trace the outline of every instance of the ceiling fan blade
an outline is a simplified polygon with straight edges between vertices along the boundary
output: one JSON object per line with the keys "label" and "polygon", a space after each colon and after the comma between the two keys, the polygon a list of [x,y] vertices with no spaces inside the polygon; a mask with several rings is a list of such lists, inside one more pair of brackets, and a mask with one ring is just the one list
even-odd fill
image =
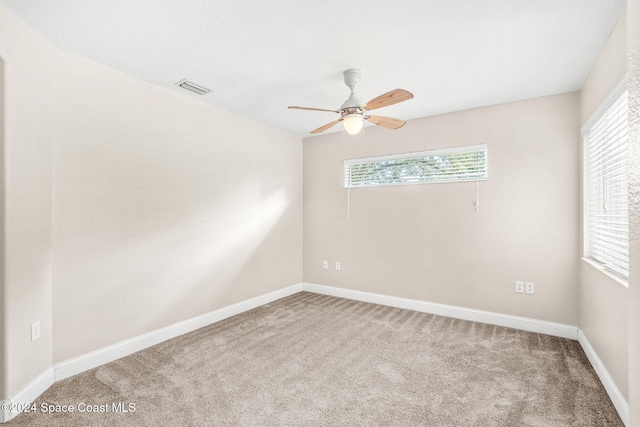
{"label": "ceiling fan blade", "polygon": [[392,129],[397,129],[405,125],[406,121],[399,119],[382,116],[369,116],[364,118],[372,123],[386,127]]}
{"label": "ceiling fan blade", "polygon": [[370,111],[376,109],[391,105],[408,100],[413,98],[413,94],[403,89],[395,89],[377,97],[368,102],[365,106],[366,110]]}
{"label": "ceiling fan blade", "polygon": [[306,107],[294,106],[290,106],[287,108],[292,109],[308,110],[313,111],[322,111],[339,113],[341,112],[338,110],[322,109],[318,108]]}
{"label": "ceiling fan blade", "polygon": [[320,133],[334,126],[344,119],[341,118],[339,119],[324,125],[319,128],[315,129],[316,130],[311,131],[311,134],[315,134]]}

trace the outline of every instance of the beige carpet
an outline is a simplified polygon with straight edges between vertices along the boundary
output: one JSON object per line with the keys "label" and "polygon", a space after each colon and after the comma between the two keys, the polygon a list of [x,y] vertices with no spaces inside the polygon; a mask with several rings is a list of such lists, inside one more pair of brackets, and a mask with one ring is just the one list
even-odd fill
{"label": "beige carpet", "polygon": [[[376,426],[619,426],[623,425],[577,341],[304,292],[302,292],[155,346],[55,384],[36,401],[36,405],[108,405],[109,413],[30,413],[18,415],[9,426],[257,426],[261,425]],[[113,403],[135,404],[135,412],[112,413]]]}

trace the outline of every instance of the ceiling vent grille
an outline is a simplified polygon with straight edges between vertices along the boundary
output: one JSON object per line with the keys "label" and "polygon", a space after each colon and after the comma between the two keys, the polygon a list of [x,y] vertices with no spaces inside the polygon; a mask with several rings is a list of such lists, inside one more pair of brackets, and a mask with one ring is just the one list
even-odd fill
{"label": "ceiling vent grille", "polygon": [[211,92],[211,90],[204,87],[191,82],[185,79],[184,79],[180,81],[175,84],[185,89],[191,91],[200,95],[205,95]]}

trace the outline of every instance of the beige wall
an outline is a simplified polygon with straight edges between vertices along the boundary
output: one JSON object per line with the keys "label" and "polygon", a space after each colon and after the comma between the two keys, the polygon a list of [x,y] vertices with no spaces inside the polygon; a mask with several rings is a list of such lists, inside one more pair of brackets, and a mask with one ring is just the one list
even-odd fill
{"label": "beige wall", "polygon": [[[0,8],[0,52],[5,64],[5,81],[4,198],[4,287],[3,350],[5,375],[1,393],[6,399],[52,365],[52,305],[51,301],[52,289],[51,216],[52,208],[51,185],[51,140],[54,93],[49,72],[51,64],[51,50],[36,36]],[[30,325],[38,319],[41,323],[41,339],[31,342]]]}
{"label": "beige wall", "polygon": [[4,299],[5,265],[4,255],[5,237],[5,205],[4,201],[5,197],[4,152],[4,126],[5,122],[4,117],[5,88],[4,81],[4,62],[0,56],[0,320],[0,343],[2,343],[0,349],[0,399],[3,399],[5,387],[4,357],[5,357],[4,323],[5,315]]}
{"label": "beige wall", "polygon": [[[578,101],[576,92],[560,95],[412,120],[399,130],[367,127],[363,135],[352,137],[339,133],[304,139],[304,281],[576,325],[578,321],[577,289],[578,235]],[[470,145],[488,144],[489,180],[479,183],[480,212],[474,210],[476,183],[431,184],[352,189],[351,194],[351,217],[347,220],[347,191],[343,187],[342,159]],[[514,293],[515,280],[535,281],[537,293],[533,296]],[[322,270],[322,259],[342,262],[342,271]]]}
{"label": "beige wall", "polygon": [[301,282],[302,206],[302,139],[144,83],[89,62],[60,53],[60,85],[65,88],[65,102],[57,108],[53,163],[54,227],[54,363],[246,299]]}
{"label": "beige wall", "polygon": [[[580,261],[579,267],[580,287],[580,328],[594,348],[624,396],[628,399],[628,320],[627,316],[628,298],[628,289],[584,261]],[[626,72],[626,15],[623,15],[613,31],[590,72],[580,92],[580,128],[585,123],[624,76]]]}
{"label": "beige wall", "polygon": [[629,359],[629,398],[631,427],[640,426],[640,0],[629,0],[628,5],[629,24],[628,29],[628,57],[629,77],[628,84],[630,91],[630,129],[631,153],[630,160],[632,181],[630,199],[631,218],[630,222],[631,238],[631,266],[630,290]]}
{"label": "beige wall", "polygon": [[613,88],[619,83],[624,76],[627,70],[626,56],[627,16],[626,11],[617,23],[587,76],[580,91],[580,125],[584,124],[610,93]]}
{"label": "beige wall", "polygon": [[[4,324],[7,383],[4,398],[13,394],[52,364],[259,295],[302,282],[302,143],[301,138],[160,88],[50,47],[5,11],[0,8],[0,53],[6,61],[7,105],[7,266],[4,303],[8,321]],[[29,324],[38,318],[42,323],[42,339],[29,343]]]}

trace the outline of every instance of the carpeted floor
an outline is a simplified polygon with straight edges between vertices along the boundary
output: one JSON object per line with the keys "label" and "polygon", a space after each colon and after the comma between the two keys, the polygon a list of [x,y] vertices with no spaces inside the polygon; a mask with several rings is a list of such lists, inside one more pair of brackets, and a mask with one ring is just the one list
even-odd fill
{"label": "carpeted floor", "polygon": [[[361,302],[302,292],[171,340],[55,384],[35,402],[38,411],[19,415],[8,426],[271,426],[280,425],[357,426],[624,426],[577,341]],[[41,413],[42,405],[75,405],[74,413]],[[113,403],[129,408],[130,403],[135,405],[135,412],[113,412]],[[79,407],[99,409],[105,405],[110,412],[78,412]]]}

